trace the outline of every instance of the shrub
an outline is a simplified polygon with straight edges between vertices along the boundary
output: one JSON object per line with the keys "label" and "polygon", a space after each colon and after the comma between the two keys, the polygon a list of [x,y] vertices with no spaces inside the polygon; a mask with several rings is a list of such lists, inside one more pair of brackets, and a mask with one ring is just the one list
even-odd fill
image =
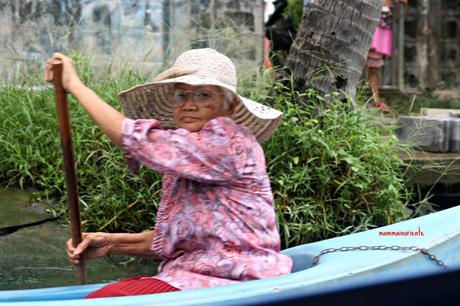
{"label": "shrub", "polygon": [[[353,108],[348,104],[335,100],[332,93],[328,98],[331,107],[318,110],[324,99],[311,90],[301,94],[292,89],[289,82],[275,82],[269,77],[270,71],[262,72],[244,80],[240,83],[243,94],[255,100],[265,100],[285,113],[285,117],[277,132],[264,144],[268,169],[272,184],[281,233],[285,246],[328,238],[395,222],[404,218],[404,204],[407,200],[407,191],[403,181],[402,163],[396,152],[396,138],[384,137],[385,129],[381,126],[374,124],[368,111],[362,107]],[[84,230],[123,231],[140,231],[152,227],[161,191],[161,176],[153,171],[142,169],[137,177],[130,175],[124,163],[121,151],[110,143],[73,99],[70,99],[74,147]],[[40,191],[41,196],[58,198],[61,205],[59,210],[64,210],[66,201],[64,177],[53,93],[51,88],[39,91],[10,86],[2,89],[0,97],[0,114],[3,119],[0,125],[0,140],[3,150],[0,160],[0,180],[7,185],[33,186]],[[94,77],[89,59],[77,57],[77,67],[85,81],[106,101],[118,108],[117,92],[144,81],[144,78],[126,69],[112,78],[110,71],[101,73],[104,77],[98,81]],[[299,99],[310,101],[310,106],[298,106]],[[277,95],[268,94],[271,88],[276,88]]]}
{"label": "shrub", "polygon": [[[293,88],[291,80],[284,80],[271,83],[268,78],[256,81],[262,85],[248,83],[242,88],[247,89],[245,93],[256,100],[264,100],[285,114],[282,122],[278,129],[264,145],[268,169],[275,198],[280,227],[285,245],[299,244],[364,230],[400,221],[406,218],[405,205],[409,201],[410,193],[404,181],[404,173],[405,165],[398,155],[397,138],[389,129],[375,120],[375,114],[359,101],[362,97],[357,98],[358,106],[353,107],[349,101],[344,102],[337,99],[340,95],[332,93],[326,97],[318,96],[313,89],[300,93]],[[269,94],[264,96],[255,92],[254,88],[265,88],[266,92],[273,88]],[[299,100],[308,101],[308,105],[299,107]]]}

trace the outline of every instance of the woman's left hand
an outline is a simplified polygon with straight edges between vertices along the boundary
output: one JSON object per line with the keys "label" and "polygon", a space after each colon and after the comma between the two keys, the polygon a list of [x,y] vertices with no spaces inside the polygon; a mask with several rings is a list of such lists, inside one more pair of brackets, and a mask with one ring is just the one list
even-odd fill
{"label": "woman's left hand", "polygon": [[99,232],[93,233],[82,233],[82,242],[76,247],[74,247],[71,239],[66,242],[66,250],[68,258],[73,264],[78,264],[81,259],[81,257],[84,253],[86,259],[92,259],[105,256],[109,253],[111,246],[112,248],[111,242],[112,244],[111,236],[114,234]]}

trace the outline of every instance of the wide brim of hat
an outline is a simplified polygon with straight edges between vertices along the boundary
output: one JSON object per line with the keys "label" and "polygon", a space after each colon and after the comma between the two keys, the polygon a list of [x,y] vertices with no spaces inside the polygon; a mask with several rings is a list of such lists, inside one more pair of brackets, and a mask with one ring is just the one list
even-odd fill
{"label": "wide brim of hat", "polygon": [[278,126],[282,118],[282,112],[249,99],[243,97],[237,94],[234,87],[214,79],[193,75],[186,75],[173,78],[139,85],[119,93],[119,97],[123,111],[128,118],[139,119],[155,119],[159,121],[162,127],[168,129],[176,127],[170,102],[175,83],[183,83],[195,86],[204,85],[214,85],[222,87],[233,92],[240,101],[231,117],[238,124],[242,124],[251,130],[259,142],[266,140]]}

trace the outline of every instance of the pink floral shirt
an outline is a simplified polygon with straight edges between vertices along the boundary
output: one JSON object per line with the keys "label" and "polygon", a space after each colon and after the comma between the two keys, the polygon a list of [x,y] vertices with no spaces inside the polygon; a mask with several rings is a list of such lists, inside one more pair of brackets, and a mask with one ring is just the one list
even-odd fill
{"label": "pink floral shirt", "polygon": [[280,238],[276,226],[273,197],[265,166],[265,160],[262,148],[250,131],[227,117],[219,117],[208,122],[200,132],[192,133],[184,129],[170,130],[162,130],[157,120],[139,120],[125,119],[123,123],[123,146],[131,171],[135,171],[135,166],[139,163],[163,173],[162,199],[158,210],[155,230],[156,234],[152,244],[152,251],[163,260],[155,277],[181,290],[224,285],[245,281],[278,276],[290,273],[292,262],[289,257],[280,253]]}

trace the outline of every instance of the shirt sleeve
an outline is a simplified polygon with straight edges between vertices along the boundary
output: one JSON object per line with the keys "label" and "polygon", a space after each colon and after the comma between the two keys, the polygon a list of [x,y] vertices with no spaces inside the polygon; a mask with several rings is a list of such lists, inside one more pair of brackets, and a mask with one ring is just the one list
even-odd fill
{"label": "shirt sleeve", "polygon": [[158,121],[153,119],[132,120],[128,118],[123,121],[123,147],[130,169],[134,174],[138,163],[165,174],[181,177],[197,181],[218,184],[225,184],[239,178],[239,166],[246,163],[238,159],[244,158],[245,154],[234,154],[235,145],[233,140],[237,139],[237,148],[238,152],[250,150],[250,145],[245,147],[246,142],[241,140],[241,136],[233,137],[238,131],[238,127],[230,118],[220,117],[208,122],[200,132],[192,133],[184,129],[168,130],[162,130]]}

